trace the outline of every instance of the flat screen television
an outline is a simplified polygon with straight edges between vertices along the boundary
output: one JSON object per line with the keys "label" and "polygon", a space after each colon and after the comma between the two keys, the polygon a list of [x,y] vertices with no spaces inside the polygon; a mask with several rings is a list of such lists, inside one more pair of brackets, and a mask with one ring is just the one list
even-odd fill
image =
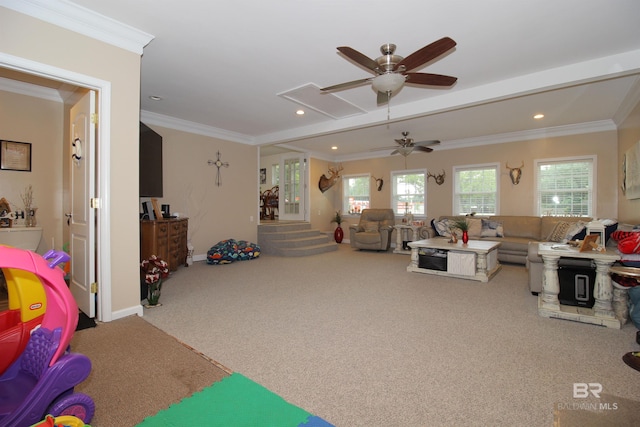
{"label": "flat screen television", "polygon": [[158,198],[163,196],[163,155],[162,136],[157,133],[140,121],[139,150],[139,197],[151,197]]}

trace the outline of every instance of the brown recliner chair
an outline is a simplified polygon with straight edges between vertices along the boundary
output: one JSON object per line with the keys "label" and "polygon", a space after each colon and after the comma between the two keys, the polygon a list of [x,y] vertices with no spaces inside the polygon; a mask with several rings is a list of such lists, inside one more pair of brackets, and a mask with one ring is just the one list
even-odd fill
{"label": "brown recliner chair", "polygon": [[369,250],[386,251],[390,248],[391,240],[391,236],[395,222],[395,217],[393,209],[364,209],[361,214],[359,224],[357,225],[350,225],[349,229],[350,233],[350,245],[354,248]]}

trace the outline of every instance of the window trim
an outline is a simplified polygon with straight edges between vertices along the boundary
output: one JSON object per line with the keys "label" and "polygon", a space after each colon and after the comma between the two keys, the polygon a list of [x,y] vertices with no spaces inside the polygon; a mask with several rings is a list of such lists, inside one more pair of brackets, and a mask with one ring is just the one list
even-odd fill
{"label": "window trim", "polygon": [[402,217],[405,215],[400,213],[395,212],[394,206],[395,200],[395,192],[394,194],[395,182],[394,177],[397,175],[405,175],[418,173],[422,173],[424,176],[424,214],[418,214],[412,213],[414,218],[427,218],[428,206],[427,190],[428,176],[427,177],[428,170],[425,168],[415,168],[417,169],[394,170],[390,171],[390,183],[391,187],[390,192],[390,208],[393,210],[396,217]]}
{"label": "window trim", "polygon": [[539,168],[540,164],[569,162],[590,161],[592,162],[591,190],[590,213],[585,217],[597,218],[597,155],[586,155],[552,158],[534,159],[534,185],[533,192],[535,212],[537,216],[542,216],[541,207],[539,201],[539,190],[538,186],[539,172]]}
{"label": "window trim", "polygon": [[457,173],[464,170],[465,171],[475,169],[488,169],[495,166],[496,176],[496,195],[495,193],[496,203],[495,214],[489,215],[481,214],[477,214],[477,216],[495,216],[500,215],[500,196],[501,192],[500,181],[500,174],[501,166],[500,162],[491,162],[489,163],[463,165],[453,166],[452,169],[453,180],[452,187],[452,208],[451,212],[456,212],[456,203],[457,197],[456,186],[458,177]]}
{"label": "window trim", "polygon": [[370,184],[371,177],[371,173],[362,173],[360,174],[354,174],[342,175],[341,179],[342,183],[341,188],[341,198],[340,202],[341,210],[342,214],[348,216],[359,216],[359,214],[349,214],[347,208],[346,210],[344,205],[345,201],[345,186],[348,179],[353,178],[367,178],[369,182],[369,206],[371,206],[371,182]]}

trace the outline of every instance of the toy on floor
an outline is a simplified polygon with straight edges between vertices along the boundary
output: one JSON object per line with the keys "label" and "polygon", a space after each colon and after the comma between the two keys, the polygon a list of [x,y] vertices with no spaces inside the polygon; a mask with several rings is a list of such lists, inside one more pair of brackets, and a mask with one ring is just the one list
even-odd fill
{"label": "toy on floor", "polygon": [[73,416],[68,416],[66,415],[58,417],[54,417],[48,414],[45,419],[42,421],[32,425],[31,427],[90,427],[89,425],[84,423],[81,419]]}
{"label": "toy on floor", "polygon": [[86,423],[90,422],[95,410],[94,402],[88,395],[74,392],[74,387],[86,379],[91,370],[91,362],[86,356],[70,352],[69,345],[78,321],[78,308],[72,295],[64,280],[64,272],[56,265],[69,259],[65,252],[51,251],[42,256],[30,251],[0,245],[0,268],[5,269],[23,270],[32,273],[37,277],[45,291],[46,299],[46,311],[43,316],[41,326],[33,331],[25,349],[15,362],[0,376],[0,426],[20,426],[31,425],[44,419],[47,414],[57,417],[65,415],[75,416]]}
{"label": "toy on floor", "polygon": [[8,293],[8,310],[0,312],[0,349],[0,376],[13,363],[24,350],[30,337],[31,332],[40,325],[46,311],[46,297],[44,288],[39,279],[32,273],[24,270],[7,268],[3,270]]}

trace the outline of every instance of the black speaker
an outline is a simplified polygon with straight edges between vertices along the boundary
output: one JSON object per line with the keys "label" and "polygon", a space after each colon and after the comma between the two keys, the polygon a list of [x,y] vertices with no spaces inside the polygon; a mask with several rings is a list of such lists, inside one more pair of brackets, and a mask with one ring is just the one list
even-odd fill
{"label": "black speaker", "polygon": [[558,272],[560,291],[558,297],[561,304],[566,305],[592,308],[595,302],[593,293],[595,284],[596,272],[594,268],[581,268],[559,267]]}

